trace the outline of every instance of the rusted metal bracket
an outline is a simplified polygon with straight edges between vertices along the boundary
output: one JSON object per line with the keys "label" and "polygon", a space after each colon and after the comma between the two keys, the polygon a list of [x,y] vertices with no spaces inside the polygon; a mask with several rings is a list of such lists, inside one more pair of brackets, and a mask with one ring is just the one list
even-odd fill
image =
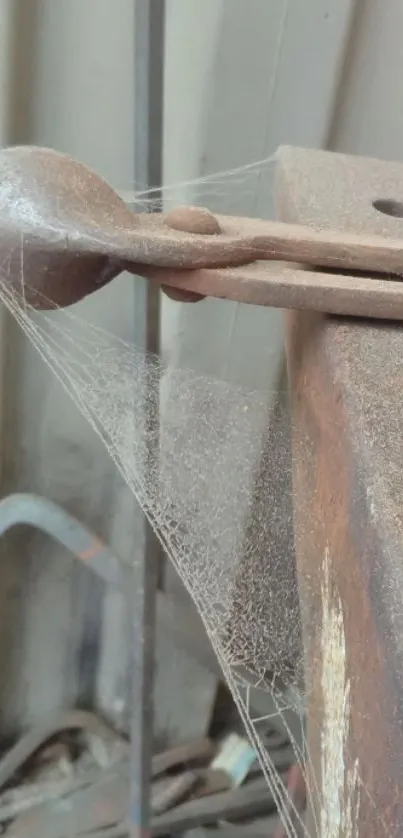
{"label": "rusted metal bracket", "polygon": [[[305,646],[311,801],[307,833],[375,838],[403,835],[403,412],[402,408],[403,328],[399,324],[331,317],[293,311],[287,315],[287,346],[293,425],[294,499],[295,539]],[[285,149],[279,154],[278,185],[279,217],[288,222],[305,224],[325,232],[333,229],[365,236],[403,237],[403,166],[327,153]]]}

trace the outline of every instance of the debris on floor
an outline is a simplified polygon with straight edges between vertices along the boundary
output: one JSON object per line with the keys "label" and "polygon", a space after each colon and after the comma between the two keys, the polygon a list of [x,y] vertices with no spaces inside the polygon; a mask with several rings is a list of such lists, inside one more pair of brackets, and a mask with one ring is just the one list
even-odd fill
{"label": "debris on floor", "polygon": [[[24,735],[0,761],[0,827],[8,838],[62,838],[67,835],[90,838],[100,835],[127,838],[126,816],[129,791],[129,743],[92,713],[73,711],[65,713]],[[242,834],[254,837],[275,835],[276,824],[275,805],[253,749],[241,730],[232,727],[214,736],[191,741],[155,754],[152,765],[152,836],[180,836],[186,838],[239,838]],[[293,762],[293,750],[287,739],[268,726],[265,739],[275,768],[285,781]]]}

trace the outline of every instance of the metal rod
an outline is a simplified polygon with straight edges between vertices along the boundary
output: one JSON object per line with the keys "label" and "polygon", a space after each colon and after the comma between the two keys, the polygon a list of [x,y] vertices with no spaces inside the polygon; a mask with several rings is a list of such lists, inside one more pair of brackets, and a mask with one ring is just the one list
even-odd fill
{"label": "metal rod", "polygon": [[[131,621],[132,628],[131,767],[129,821],[130,838],[144,838],[150,834],[150,818],[151,764],[153,744],[153,703],[156,605],[157,591],[161,560],[161,549],[148,522],[143,515],[143,548],[134,558],[132,610]],[[160,188],[162,181],[163,109],[163,89],[165,10],[165,0],[135,0],[134,71],[135,75],[134,178],[137,186]],[[160,292],[156,284],[139,278],[135,281],[134,318],[136,345],[143,345],[146,352],[159,353]],[[147,400],[148,422],[159,423],[159,398],[154,381],[153,393],[150,386]],[[150,457],[156,453],[148,451]]]}

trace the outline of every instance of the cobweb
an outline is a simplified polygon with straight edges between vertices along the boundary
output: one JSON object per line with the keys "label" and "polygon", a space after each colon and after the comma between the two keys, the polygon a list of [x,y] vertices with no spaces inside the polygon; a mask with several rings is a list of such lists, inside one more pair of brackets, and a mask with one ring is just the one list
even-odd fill
{"label": "cobweb", "polygon": [[[265,746],[264,733],[271,714],[256,712],[255,692],[271,695],[272,715],[280,716],[293,744],[296,762],[304,773],[310,759],[305,744],[304,717],[304,666],[299,603],[293,548],[291,493],[291,431],[286,392],[270,393],[257,392],[187,370],[165,366],[159,358],[143,354],[130,343],[67,310],[35,311],[26,303],[23,280],[20,293],[10,289],[5,272],[0,278],[0,297],[60,383],[99,436],[144,511],[197,608],[248,733],[256,749],[273,798],[281,814],[287,836],[309,835],[300,813],[288,795],[283,775],[278,773]],[[259,164],[199,182],[204,204],[211,204],[229,178],[239,197],[243,188],[254,190],[264,164]],[[320,798],[315,776],[311,773],[307,793],[311,800]],[[169,397],[161,408],[161,385],[169,381]],[[314,823],[315,835],[334,835],[321,824]],[[153,196],[146,195],[136,200],[153,204]],[[169,189],[163,202],[170,200]],[[318,805],[312,805],[313,818]]]}

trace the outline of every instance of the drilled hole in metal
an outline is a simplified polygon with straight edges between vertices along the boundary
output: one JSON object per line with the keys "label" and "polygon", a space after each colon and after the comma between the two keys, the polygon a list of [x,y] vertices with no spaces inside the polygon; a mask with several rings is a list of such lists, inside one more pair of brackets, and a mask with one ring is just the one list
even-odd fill
{"label": "drilled hole in metal", "polygon": [[373,202],[373,207],[378,211],[386,215],[398,218],[403,218],[403,203],[392,199],[378,199]]}

